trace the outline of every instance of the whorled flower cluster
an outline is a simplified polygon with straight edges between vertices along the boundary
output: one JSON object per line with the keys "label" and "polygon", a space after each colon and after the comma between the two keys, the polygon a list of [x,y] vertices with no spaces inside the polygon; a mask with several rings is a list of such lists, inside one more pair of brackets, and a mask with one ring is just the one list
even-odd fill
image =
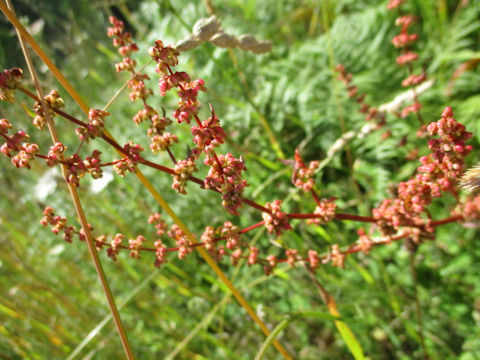
{"label": "whorled flower cluster", "polygon": [[271,213],[263,212],[262,216],[265,223],[265,226],[270,234],[274,234],[276,236],[280,236],[283,232],[292,228],[288,221],[288,215],[284,212],[281,211],[281,200],[275,200],[271,203],[266,203],[265,208]]}
{"label": "whorled flower cluster", "polygon": [[314,186],[314,181],[313,177],[316,170],[319,166],[319,161],[314,161],[310,162],[308,168],[301,157],[298,148],[295,151],[295,164],[292,176],[292,181],[295,186],[296,187],[303,190],[304,192],[308,192],[312,190]]}
{"label": "whorled flower cluster", "polygon": [[138,144],[136,144],[132,141],[129,141],[124,145],[122,153],[126,156],[116,162],[113,167],[116,172],[119,176],[124,177],[127,172],[133,172],[135,169],[138,163],[142,162],[145,159],[139,153],[145,150]]}
{"label": "whorled flower cluster", "polygon": [[335,202],[336,198],[335,197],[325,198],[319,200],[313,214],[320,216],[316,218],[308,219],[307,223],[310,224],[321,225],[325,224],[330,221],[331,221],[335,218],[336,206]]}
{"label": "whorled flower cluster", "polygon": [[214,189],[218,191],[222,194],[222,206],[232,214],[238,215],[238,208],[242,205],[244,197],[244,188],[248,185],[246,180],[242,178],[242,172],[247,170],[246,169],[243,159],[237,159],[230,152],[225,155],[221,154],[216,158],[213,156],[207,156],[204,161],[205,165],[210,167],[209,171],[204,181],[205,188],[210,189]]}
{"label": "whorled flower cluster", "polygon": [[[401,48],[401,54],[397,57],[396,61],[399,66],[407,66],[409,70],[410,74],[406,79],[402,81],[402,86],[407,87],[414,87],[424,82],[427,78],[425,72],[418,75],[412,73],[413,69],[412,63],[418,60],[418,54],[410,50],[410,45],[411,45],[418,40],[418,34],[408,32],[410,26],[416,22],[417,20],[415,16],[409,14],[407,15],[402,15],[396,19],[395,25],[400,27],[400,33],[392,39],[392,44],[397,48]],[[405,117],[412,113],[416,113],[418,114],[422,107],[416,95],[414,97],[414,103],[404,108],[401,113],[401,117]],[[387,6],[387,9],[392,10],[398,8],[403,4],[404,0],[391,0]]]}
{"label": "whorled flower cluster", "polygon": [[6,141],[0,146],[0,152],[11,159],[12,163],[18,168],[31,168],[30,162],[35,159],[36,154],[39,152],[39,148],[37,144],[25,142],[30,136],[23,131],[19,131],[16,133],[9,136],[7,135],[12,126],[10,122],[6,119],[0,119],[0,134]]}
{"label": "whorled flower cluster", "polygon": [[420,158],[421,165],[417,169],[417,174],[406,182],[401,182],[398,187],[398,196],[394,199],[387,199],[381,203],[379,207],[371,211],[383,234],[388,236],[393,234],[401,226],[421,226],[425,224],[425,231],[434,231],[421,215],[425,215],[425,207],[431,203],[434,197],[439,197],[445,192],[455,193],[455,186],[464,169],[464,159],[473,148],[464,143],[472,137],[472,133],[466,131],[465,126],[457,122],[453,117],[452,109],[448,106],[442,113],[441,119],[428,125],[427,130],[431,136],[439,135],[439,139],[431,139],[428,144],[432,153]]}
{"label": "whorled flower cluster", "polygon": [[108,28],[108,32],[107,33],[109,37],[113,37],[113,42],[115,46],[119,48],[118,51],[123,57],[122,62],[116,64],[116,68],[117,72],[124,71],[130,71],[134,69],[136,65],[136,61],[129,56],[134,52],[139,50],[137,45],[133,41],[130,33],[125,31],[125,27],[123,22],[115,17],[111,16],[109,20],[113,26]]}
{"label": "whorled flower cluster", "polygon": [[[50,119],[53,119],[56,115],[55,111],[65,106],[63,100],[59,94],[56,90],[52,90],[49,94],[45,96],[44,100],[44,104],[46,105],[48,113]],[[44,128],[46,121],[46,116],[41,102],[38,101],[34,103],[33,109],[36,115],[33,120],[33,125],[40,130]]]}
{"label": "whorled flower cluster", "polygon": [[14,102],[15,98],[14,94],[16,89],[21,85],[21,81],[23,77],[23,71],[19,68],[12,68],[10,69],[6,69],[0,72],[0,100],[10,102]]}
{"label": "whorled flower cluster", "polygon": [[90,109],[88,115],[89,123],[85,126],[79,127],[76,129],[76,133],[80,140],[87,142],[91,139],[93,139],[102,135],[105,126],[104,121],[105,118],[111,114],[107,112],[102,110]]}

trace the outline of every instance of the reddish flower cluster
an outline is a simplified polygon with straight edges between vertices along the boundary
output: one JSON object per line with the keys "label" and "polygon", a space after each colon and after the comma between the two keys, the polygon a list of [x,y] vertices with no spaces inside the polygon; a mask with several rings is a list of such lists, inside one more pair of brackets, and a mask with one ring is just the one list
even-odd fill
{"label": "reddish flower cluster", "polygon": [[246,180],[242,178],[242,172],[247,170],[246,169],[243,159],[236,159],[230,152],[225,155],[219,155],[218,158],[213,156],[207,156],[204,161],[205,165],[209,166],[210,168],[209,172],[204,181],[204,186],[208,189],[210,188],[218,190],[222,195],[222,206],[232,214],[238,215],[238,208],[242,205],[244,188],[248,185]]}
{"label": "reddish flower cluster", "polygon": [[178,64],[178,52],[170,46],[164,46],[162,40],[157,40],[154,46],[149,49],[149,54],[157,64],[156,71],[162,75],[159,80],[159,85],[160,95],[163,96],[172,88],[176,88],[179,99],[178,106],[173,115],[179,123],[185,122],[189,124],[191,120],[198,117],[198,109],[200,104],[197,100],[198,91],[206,91],[203,80],[200,79],[192,81],[189,75],[184,72],[172,72],[171,68]]}
{"label": "reddish flower cluster", "polygon": [[21,85],[21,81],[23,76],[23,71],[19,68],[12,68],[10,69],[6,69],[0,72],[0,100],[10,102],[14,102],[15,99],[14,94],[15,90]]}
{"label": "reddish flower cluster", "polygon": [[125,31],[125,27],[122,21],[115,18],[116,17],[110,16],[110,22],[114,27],[109,27],[107,33],[109,37],[114,37],[113,42],[115,46],[119,48],[118,50],[120,54],[124,57],[122,62],[116,64],[116,68],[117,72],[124,71],[132,71],[136,65],[136,61],[129,56],[134,52],[138,51],[138,46],[132,41],[131,34]]}
{"label": "reddish flower cluster", "polygon": [[472,222],[476,223],[478,228],[478,223],[480,219],[480,196],[476,195],[478,196],[467,198],[464,202],[460,202],[454,214],[460,213],[466,221]]}
{"label": "reddish flower cluster", "polygon": [[89,121],[86,127],[80,127],[76,129],[76,133],[80,140],[88,142],[89,140],[102,135],[104,128],[104,118],[110,115],[108,112],[100,110],[90,109],[88,116]]}
{"label": "reddish flower cluster", "polygon": [[120,247],[125,236],[123,234],[119,233],[115,235],[115,236],[110,243],[110,247],[107,249],[107,253],[109,257],[113,259],[115,261],[117,260],[117,256],[120,250]]}
{"label": "reddish flower cluster", "polygon": [[[211,116],[206,120],[201,122],[198,117],[198,111],[200,104],[197,99],[199,91],[206,91],[203,79],[191,80],[190,76],[184,72],[174,72],[170,69],[178,64],[178,52],[170,46],[164,46],[163,41],[157,40],[154,46],[149,50],[149,54],[157,64],[156,71],[162,75],[159,80],[160,95],[163,96],[170,90],[176,87],[179,98],[178,106],[173,115],[179,123],[189,123],[194,119],[197,125],[191,127],[191,132],[196,146],[191,152],[192,157],[176,164],[173,188],[181,193],[185,193],[185,183],[196,169],[194,162],[202,153],[206,154],[205,164],[211,168],[204,182],[204,187],[214,189],[222,193],[223,205],[231,214],[237,214],[237,209],[241,206],[243,198],[243,190],[247,183],[241,177],[241,172],[246,170],[242,159],[235,159],[231,153],[217,156],[214,149],[225,142],[226,134],[219,122],[211,106]],[[159,147],[163,146],[164,138],[159,138]]]}
{"label": "reddish flower cluster", "polygon": [[[383,234],[388,236],[393,234],[401,226],[421,226],[425,223],[421,215],[425,213],[425,207],[431,203],[434,197],[440,197],[443,192],[455,192],[454,185],[464,170],[464,159],[470,152],[472,147],[464,143],[471,138],[472,134],[466,131],[464,126],[452,118],[453,114],[451,108],[447,107],[443,112],[440,120],[430,123],[427,128],[430,136],[440,135],[439,139],[431,139],[428,144],[432,153],[419,159],[422,165],[417,168],[418,174],[406,182],[401,182],[398,187],[398,197],[394,199],[388,199],[382,202],[379,207],[373,210],[373,214]],[[432,231],[427,222],[425,230]]]}
{"label": "reddish flower cluster", "polygon": [[224,143],[226,138],[226,134],[219,122],[212,107],[211,108],[211,116],[206,120],[201,123],[201,126],[191,126],[191,132],[193,136],[193,141],[197,147],[191,152],[198,156],[201,151],[209,155],[213,155],[214,151],[214,148]]}
{"label": "reddish flower cluster", "polygon": [[[45,95],[44,102],[47,107],[50,119],[53,119],[56,114],[55,110],[57,110],[65,106],[62,98],[61,98],[56,90],[52,90],[46,97]],[[38,101],[34,103],[33,109],[36,115],[32,122],[34,126],[41,130],[44,128],[46,121],[46,116],[41,102]]]}
{"label": "reddish flower cluster", "polygon": [[265,204],[265,208],[271,213],[262,212],[262,216],[265,223],[265,226],[270,234],[274,234],[279,237],[283,232],[292,228],[288,221],[288,215],[281,211],[281,200],[275,200],[274,202]]}
{"label": "reddish flower cluster", "polygon": [[360,106],[359,112],[365,114],[365,120],[368,121],[375,119],[378,127],[379,128],[385,125],[386,119],[385,113],[380,111],[376,108],[368,104],[365,100],[365,94],[359,94],[357,86],[352,85],[353,75],[347,72],[344,65],[340,64],[334,69],[339,73],[338,79],[344,83],[348,92],[348,96],[357,102]]}
{"label": "reddish flower cluster", "polygon": [[406,1],[404,0],[390,0],[386,8],[390,10],[396,8],[403,4]]}
{"label": "reddish flower cluster", "polygon": [[[401,27],[399,35],[395,36],[392,40],[393,45],[397,48],[402,48],[401,54],[397,57],[396,61],[399,66],[406,65],[410,74],[406,79],[402,81],[402,86],[407,87],[409,86],[414,87],[420,84],[426,80],[426,74],[423,73],[418,75],[413,74],[412,63],[418,59],[418,54],[409,49],[409,45],[417,41],[418,37],[418,34],[412,34],[408,33],[408,28],[418,20],[412,15],[404,15],[397,18],[395,24]],[[402,110],[401,117],[405,117],[412,113],[418,114],[422,107],[417,98],[416,92],[414,95],[414,104],[406,107]],[[391,0],[387,6],[389,10],[399,7],[404,1],[396,0]]]}
{"label": "reddish flower cluster", "polygon": [[319,201],[314,211],[314,215],[318,215],[321,217],[310,219],[306,222],[309,224],[321,225],[333,220],[335,216],[336,206],[335,202],[336,198],[331,196],[330,198],[322,199]]}
{"label": "reddish flower cluster", "polygon": [[114,46],[120,46],[119,50],[120,54],[124,57],[122,62],[116,65],[117,71],[125,70],[130,72],[132,76],[128,83],[129,90],[131,90],[129,96],[132,101],[141,100],[144,106],[133,118],[134,123],[138,125],[145,120],[150,120],[150,127],[147,132],[148,135],[151,139],[150,149],[155,154],[165,150],[178,141],[177,136],[167,132],[164,133],[166,127],[173,122],[164,115],[160,117],[157,111],[146,103],[148,98],[154,92],[146,86],[145,81],[150,79],[148,75],[135,72],[136,62],[129,56],[134,52],[138,50],[137,44],[133,43],[129,32],[126,32],[123,22],[111,16],[110,21],[113,25],[109,30],[108,35],[114,38]]}
{"label": "reddish flower cluster", "polygon": [[124,177],[128,171],[133,172],[138,163],[144,160],[140,153],[145,150],[139,145],[132,142],[134,141],[130,141],[123,146],[123,152],[126,156],[120,160],[117,161],[113,167],[119,176]]}
{"label": "reddish flower cluster", "polygon": [[132,102],[140,99],[144,101],[151,95],[154,94],[152,90],[146,87],[145,81],[150,79],[148,75],[138,73],[134,73],[128,84],[129,89],[131,90],[129,96]]}
{"label": "reddish flower cluster", "polygon": [[296,149],[295,154],[295,165],[292,177],[292,181],[294,185],[298,188],[303,190],[304,192],[308,192],[312,190],[314,186],[314,181],[313,177],[317,168],[319,167],[319,161],[314,161],[310,162],[308,168],[303,161],[301,157],[298,149]]}
{"label": "reddish flower cluster", "polygon": [[171,228],[172,229],[168,231],[168,235],[175,240],[178,247],[178,258],[181,259],[185,259],[186,256],[192,252],[192,244],[191,242],[185,234],[180,228],[177,224],[173,224]]}
{"label": "reddish flower cluster", "polygon": [[[86,174],[84,173],[90,173],[94,179],[102,177],[103,173],[102,169],[99,166],[101,162],[100,157],[101,152],[97,150],[93,150],[92,154],[84,160],[76,153],[72,155],[72,156],[61,161],[66,167],[67,171],[67,181],[73,184],[78,187],[80,179]],[[56,161],[58,161],[58,155],[57,151],[62,150],[64,151],[67,148],[62,144],[57,142],[51,149],[49,153],[51,152]],[[53,163],[53,160],[50,162]]]}
{"label": "reddish flower cluster", "polygon": [[40,222],[44,227],[49,225],[52,227],[51,230],[54,234],[58,234],[61,231],[63,231],[63,239],[71,244],[73,235],[76,233],[75,227],[67,225],[67,220],[65,217],[61,217],[55,214],[54,209],[50,207],[46,207],[43,212],[43,217]]}
{"label": "reddish flower cluster", "polygon": [[175,164],[174,171],[175,171],[174,180],[172,184],[172,189],[176,190],[177,192],[182,194],[186,194],[186,186],[188,181],[194,172],[198,171],[196,167],[194,157],[191,156],[186,159],[180,160]]}
{"label": "reddish flower cluster", "polygon": [[13,157],[11,161],[18,168],[22,167],[30,169],[31,168],[30,161],[34,160],[39,151],[38,144],[23,142],[30,137],[23,131],[18,131],[17,133],[7,136],[9,130],[13,127],[7,119],[0,119],[0,135],[7,140],[0,148],[0,152],[9,158]]}

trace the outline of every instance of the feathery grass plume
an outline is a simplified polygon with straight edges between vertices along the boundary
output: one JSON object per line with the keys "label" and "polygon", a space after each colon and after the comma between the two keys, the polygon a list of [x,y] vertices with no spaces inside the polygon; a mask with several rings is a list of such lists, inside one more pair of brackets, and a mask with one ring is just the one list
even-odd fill
{"label": "feathery grass plume", "polygon": [[460,185],[463,189],[472,193],[477,193],[480,189],[480,161],[479,163],[473,167],[467,170],[466,171],[462,177],[460,181]]}

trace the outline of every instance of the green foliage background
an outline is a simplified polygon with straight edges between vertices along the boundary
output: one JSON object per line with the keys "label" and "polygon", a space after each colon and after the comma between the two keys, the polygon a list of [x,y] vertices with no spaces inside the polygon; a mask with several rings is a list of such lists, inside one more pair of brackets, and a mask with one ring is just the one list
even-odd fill
{"label": "green foliage background", "polygon": [[[396,14],[386,10],[386,1],[232,0],[212,2],[225,30],[236,35],[248,33],[275,43],[273,52],[259,56],[234,50],[240,69],[247,79],[248,91],[228,51],[206,44],[181,56],[178,68],[206,81],[208,92],[200,97],[203,104],[212,103],[231,140],[220,151],[244,155],[248,169],[247,196],[261,203],[284,198],[286,211],[314,211],[314,202],[294,191],[290,181],[291,169],[279,159],[261,125],[260,117],[265,117],[289,160],[298,146],[306,160],[323,160],[330,146],[342,135],[340,118],[349,130],[358,130],[365,122],[333,73],[334,64],[343,63],[354,76],[354,82],[373,105],[385,104],[404,91],[399,83],[407,74],[394,64],[398,52],[389,42],[397,31],[394,25]],[[0,158],[0,359],[116,359],[123,353],[112,322],[101,323],[109,313],[84,243],[67,244],[38,224],[43,207],[48,204],[74,221],[74,212],[62,179],[56,174],[56,190],[40,201],[35,190],[47,170],[40,162],[30,171],[16,170],[5,157]],[[371,359],[409,359],[421,357],[414,301],[416,291],[420,300],[427,351],[432,359],[477,359],[480,352],[480,295],[478,265],[480,254],[476,229],[454,224],[438,228],[436,240],[420,245],[416,257],[418,285],[413,285],[408,252],[401,242],[372,250],[372,254],[350,256],[344,270],[327,265],[318,271],[318,279],[336,299],[342,315]],[[121,312],[137,359],[162,359],[179,346],[193,328],[198,330],[177,356],[183,359],[252,359],[265,338],[197,254],[182,262],[174,258],[160,271],[153,267],[153,256],[147,254],[137,261],[124,254],[114,263],[101,254],[117,302],[124,303]],[[17,14],[91,107],[100,109],[127,80],[124,74],[116,74],[113,65],[119,58],[106,33],[110,13],[123,18],[140,46],[139,65],[148,63],[147,49],[157,38],[171,44],[189,34],[196,19],[207,16],[205,2],[175,1],[44,1],[15,0]],[[455,70],[466,61],[480,58],[480,2],[409,0],[404,8],[418,17],[420,62],[435,85],[421,97],[424,119],[436,121],[446,104],[452,106],[457,119],[475,134],[472,145],[477,149],[480,136],[480,67],[462,73],[447,96],[446,89]],[[350,170],[345,152],[337,153],[315,180],[322,197],[336,196],[340,211],[365,215],[390,193],[391,184],[408,179],[418,164],[404,159],[409,150],[418,149],[421,156],[428,152],[425,140],[416,138],[417,118],[398,119],[391,116],[386,127],[393,135],[382,142],[380,131],[351,141],[349,147],[355,162]],[[267,279],[258,267],[232,266],[225,262],[222,267],[270,328],[291,315],[311,311],[318,315],[329,313],[305,270],[282,267]],[[99,193],[91,192],[86,178],[80,190],[88,218],[97,233],[154,236],[146,221],[149,214],[160,210],[132,174],[124,179],[116,177]],[[199,235],[206,225],[218,226],[229,219],[242,228],[260,220],[259,214],[245,207],[238,218],[225,214],[218,197],[189,184],[187,197],[170,191],[170,177],[144,169],[145,173],[193,232]],[[292,322],[278,338],[297,359],[346,359],[352,357],[331,320],[312,315]],[[261,248],[264,254],[279,253],[273,240],[304,251],[312,247],[322,253],[331,244],[347,245],[357,240],[358,222],[333,222],[315,229],[300,222],[280,239],[274,239],[262,230],[249,233],[248,241]],[[130,119],[139,108],[125,93],[113,104],[107,126],[120,143],[133,139],[147,146],[146,128],[136,127]],[[44,150],[50,145],[48,135],[35,131],[22,104],[30,107],[33,102],[20,96],[18,103],[1,105],[0,116],[9,118],[17,129],[24,128]],[[0,62],[3,68],[25,65],[13,29],[2,14],[0,18]],[[58,88],[67,105],[67,111],[81,118],[82,114],[37,58],[45,89]],[[191,134],[186,126],[173,126],[181,141],[173,150],[179,158],[187,153]],[[434,219],[446,218],[455,202],[448,196],[429,207]],[[73,149],[79,145],[71,125],[57,119],[63,141]],[[155,97],[150,104],[172,110],[176,99]],[[100,141],[93,145],[112,158],[117,156]],[[265,357],[276,360],[280,355],[271,347]],[[156,75],[150,66],[151,87],[156,91]],[[403,135],[409,135],[406,147],[397,146]],[[154,160],[169,165],[168,157],[161,155]],[[467,160],[473,163],[479,158],[476,149]]]}

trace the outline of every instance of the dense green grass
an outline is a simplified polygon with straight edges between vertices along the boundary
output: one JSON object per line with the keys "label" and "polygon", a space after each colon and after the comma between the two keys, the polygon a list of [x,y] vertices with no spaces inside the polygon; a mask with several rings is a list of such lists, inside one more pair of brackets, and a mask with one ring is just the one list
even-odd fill
{"label": "dense green grass", "polygon": [[[266,135],[260,119],[267,119],[286,158],[291,160],[297,146],[308,161],[325,159],[328,149],[342,134],[340,119],[344,119],[346,130],[358,130],[365,122],[336,79],[332,67],[341,62],[354,74],[355,83],[373,105],[385,104],[404,91],[399,83],[407,74],[395,65],[396,50],[389,41],[396,33],[395,14],[387,11],[385,1],[212,1],[224,29],[233,34],[253,33],[259,38],[274,41],[274,51],[260,56],[235,50],[236,67],[228,51],[206,44],[181,56],[179,68],[205,80],[209,92],[201,95],[202,104],[212,103],[231,140],[219,150],[245,156],[247,167],[247,196],[261,203],[285,198],[285,210],[307,212],[315,208],[312,200],[292,190],[291,169],[283,163]],[[43,207],[48,204],[73,220],[76,216],[61,176],[53,175],[54,191],[44,198],[37,198],[35,187],[45,180],[46,167],[39,162],[29,171],[15,169],[5,157],[0,157],[0,359],[113,359],[122,357],[122,349],[84,243],[67,244],[39,224]],[[426,347],[432,359],[476,359],[480,350],[480,297],[478,265],[480,254],[476,229],[450,224],[436,230],[436,240],[420,245],[414,259],[419,283],[413,283],[409,252],[401,242],[374,249],[368,257],[362,254],[350,256],[344,270],[328,265],[317,270],[317,278],[335,299],[345,321],[371,359],[421,359],[414,294],[419,297]],[[197,254],[181,262],[174,257],[160,271],[153,267],[153,255],[146,254],[138,261],[123,253],[115,263],[102,253],[101,257],[118,304],[137,359],[162,359],[178,348],[178,359],[253,359],[266,338]],[[147,50],[156,38],[172,44],[189,33],[197,18],[207,16],[205,2],[171,1],[124,2],[109,8],[106,1],[39,2],[23,0],[15,4],[17,12],[49,54],[91,107],[101,108],[126,81],[126,74],[115,74],[113,63],[119,58],[106,33],[110,12],[125,18],[141,49],[137,58],[141,66],[149,61]],[[424,119],[436,121],[446,104],[452,106],[458,120],[474,133],[473,146],[477,149],[480,136],[480,72],[477,66],[461,74],[445,93],[455,71],[463,63],[479,58],[480,3],[472,1],[462,8],[454,1],[407,1],[406,9],[418,16],[420,62],[435,85],[421,96]],[[298,359],[345,359],[352,358],[306,270],[281,266],[272,277],[265,277],[260,267],[232,266],[225,261],[222,268],[270,328],[298,313],[310,314],[291,321],[277,339]],[[425,139],[416,138],[417,118],[388,118],[386,127],[393,136],[381,143],[381,131],[349,142],[353,162],[350,169],[345,150],[337,153],[315,179],[322,196],[336,196],[339,211],[368,216],[379,201],[389,196],[392,184],[408,179],[418,164],[404,159],[409,150],[418,149],[421,156],[429,152]],[[83,205],[96,234],[122,232],[128,236],[153,233],[147,222],[148,215],[160,209],[132,174],[124,179],[116,177],[99,194],[91,191],[86,177],[80,189]],[[217,226],[229,219],[242,228],[261,220],[259,213],[245,207],[238,218],[224,212],[219,197],[189,184],[187,197],[170,191],[171,177],[141,168],[191,230],[199,236],[206,225]],[[332,222],[316,229],[294,221],[295,228],[276,241],[303,250],[314,248],[323,253],[330,244],[348,245],[357,240],[358,222]],[[148,144],[144,128],[137,128],[130,119],[139,108],[125,93],[114,103],[106,126],[121,143],[131,139]],[[49,142],[48,133],[35,131],[21,103],[31,107],[32,101],[19,95],[19,103],[1,105],[0,114],[35,136],[34,141],[47,149]],[[12,28],[1,15],[0,63],[6,67],[25,66]],[[67,105],[67,111],[82,118],[82,113],[36,58],[45,88],[58,88]],[[266,254],[277,252],[273,237],[260,228],[246,237]],[[187,153],[191,135],[185,126],[173,127],[181,142],[173,148],[179,159]],[[428,208],[435,219],[447,217],[455,200],[448,196]],[[74,148],[78,144],[71,124],[56,121],[63,141]],[[151,104],[173,110],[176,99],[155,97]],[[93,145],[112,158],[117,155],[100,140]],[[272,346],[264,358],[281,358]],[[407,146],[398,147],[401,136],[409,134]],[[479,157],[475,149],[467,159],[472,165]],[[168,156],[160,155],[155,160],[168,165]],[[156,79],[152,66],[146,71]],[[157,92],[156,80],[150,86]]]}

